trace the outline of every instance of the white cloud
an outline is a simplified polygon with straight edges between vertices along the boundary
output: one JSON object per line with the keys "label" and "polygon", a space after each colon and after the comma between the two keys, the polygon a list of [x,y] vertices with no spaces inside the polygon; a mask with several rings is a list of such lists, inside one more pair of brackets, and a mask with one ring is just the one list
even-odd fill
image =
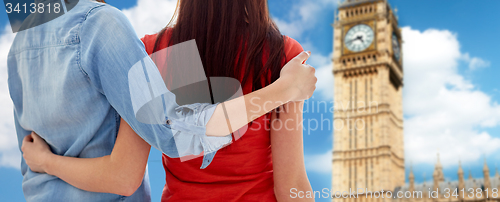
{"label": "white cloud", "polygon": [[[470,56],[460,53],[460,45],[455,34],[445,30],[438,30],[430,29],[423,32],[404,26],[403,31],[404,45],[403,43],[405,76],[404,99],[405,125],[405,139],[406,159],[416,163],[434,164],[436,154],[439,150],[443,166],[456,165],[460,158],[464,164],[478,160],[481,156],[500,152],[500,139],[493,137],[483,130],[487,127],[494,127],[500,125],[500,107],[497,103],[492,101],[490,96],[475,88],[473,84],[457,72],[460,61]],[[478,58],[470,59],[470,65],[475,67],[484,66],[484,61]]]}
{"label": "white cloud", "polygon": [[3,33],[0,37],[0,106],[2,106],[0,109],[0,167],[6,167],[19,168],[21,155],[19,150],[18,145],[17,137],[15,131],[13,113],[13,105],[9,93],[7,81],[8,77],[7,70],[7,58],[10,47],[14,39],[15,35],[11,30],[10,25],[8,25],[3,29]]}
{"label": "white cloud", "polygon": [[471,70],[475,70],[481,68],[489,67],[490,66],[490,62],[477,57],[473,57],[471,58],[467,52],[466,54],[464,54],[462,58],[467,62],[469,63],[469,69]]}
{"label": "white cloud", "polygon": [[312,155],[305,155],[305,162],[306,170],[310,172],[315,172],[321,174],[331,174],[332,168],[332,151],[330,150],[326,152],[327,153]]}
{"label": "white cloud", "polygon": [[[280,29],[282,33],[289,36],[293,38],[300,38],[306,30],[314,28],[317,19],[316,14],[325,8],[329,6],[333,7],[333,6],[338,4],[339,0],[317,0],[313,1],[305,0],[301,0],[297,3],[293,4],[288,14],[285,19],[274,18],[274,20]],[[333,15],[332,20],[333,22]]]}
{"label": "white cloud", "polygon": [[[316,93],[320,95],[323,100],[333,100],[333,63],[331,60],[333,54],[323,55],[317,52],[315,46],[308,40],[303,38],[304,32],[315,28],[317,21],[317,14],[327,7],[333,7],[339,3],[339,0],[322,0],[312,1],[302,0],[297,3],[293,4],[288,14],[283,18],[273,18],[282,33],[296,39],[296,40],[300,42],[304,49],[312,51],[312,56],[307,62],[316,68],[316,76],[318,80]],[[333,15],[332,20],[333,22]]]}
{"label": "white cloud", "polygon": [[333,88],[334,84],[333,69],[333,62],[331,61],[332,55],[331,53],[329,56],[323,56],[317,53],[315,57],[314,53],[311,59],[312,63],[310,63],[316,67],[316,74],[315,74],[318,79],[317,85],[316,92],[320,95],[321,99],[328,100],[333,100],[334,91]]}
{"label": "white cloud", "polygon": [[470,60],[469,68],[473,70],[476,69],[490,66],[490,62],[488,61],[483,60],[480,58],[475,57]]}
{"label": "white cloud", "polygon": [[158,32],[167,25],[170,21],[175,11],[177,0],[138,0],[137,5],[133,7],[128,9],[122,10],[124,14],[128,17],[136,31],[138,36],[142,38],[146,34],[153,34]]}

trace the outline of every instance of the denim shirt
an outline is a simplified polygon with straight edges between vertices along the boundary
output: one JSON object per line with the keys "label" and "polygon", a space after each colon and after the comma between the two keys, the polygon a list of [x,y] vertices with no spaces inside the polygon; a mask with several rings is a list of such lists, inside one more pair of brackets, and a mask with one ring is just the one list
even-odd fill
{"label": "denim shirt", "polygon": [[[82,158],[95,158],[111,154],[119,128],[120,118],[124,119],[141,137],[155,148],[173,158],[204,154],[203,169],[209,165],[217,150],[231,143],[231,136],[221,137],[206,137],[205,126],[215,110],[216,105],[210,103],[179,106],[175,103],[175,96],[167,90],[156,67],[149,57],[127,18],[117,9],[108,5],[88,0],[81,0],[78,4],[65,14],[49,22],[18,32],[8,57],[9,90],[14,104],[14,114],[18,140],[20,146],[24,137],[34,131],[45,139],[54,154]],[[21,170],[24,177],[22,185],[26,201],[150,201],[150,190],[147,172],[141,186],[131,197],[109,194],[88,192],[76,188],[54,176],[32,172],[22,159]],[[148,121],[141,120],[139,113],[141,109],[148,116],[152,114]]]}

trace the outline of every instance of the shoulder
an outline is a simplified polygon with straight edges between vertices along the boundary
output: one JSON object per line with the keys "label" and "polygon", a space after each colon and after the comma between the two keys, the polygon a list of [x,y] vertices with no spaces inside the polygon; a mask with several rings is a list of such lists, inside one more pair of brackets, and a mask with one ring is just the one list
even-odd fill
{"label": "shoulder", "polygon": [[83,68],[97,68],[93,63],[112,61],[115,63],[120,60],[124,65],[132,65],[136,62],[147,56],[143,44],[139,39],[132,25],[126,16],[118,9],[109,5],[95,2],[87,4],[92,4],[92,8],[87,11],[87,13],[79,30],[80,48],[79,52]]}
{"label": "shoulder", "polygon": [[126,16],[118,9],[112,6],[95,2],[87,12],[83,20],[83,22],[80,28],[80,37],[83,43],[84,41],[92,43],[95,42],[101,42],[105,44],[114,44],[125,43],[129,44],[138,42],[142,45],[132,25]]}
{"label": "shoulder", "polygon": [[148,54],[152,54],[157,38],[158,34],[153,34],[149,35],[145,35],[141,40],[145,46],[146,50],[146,51]]}
{"label": "shoulder", "polygon": [[[91,31],[102,36],[108,35],[114,37],[121,37],[121,35],[116,33],[130,33],[132,30],[135,35],[135,31],[127,17],[123,12],[116,8],[108,4],[101,3],[94,1],[84,0],[80,0],[77,6],[71,12],[76,9],[80,12],[84,12],[83,22],[82,20],[81,30]],[[82,33],[81,37],[85,37]]]}
{"label": "shoulder", "polygon": [[167,28],[162,35],[162,30],[161,32],[149,35],[145,35],[141,40],[144,44],[146,48],[146,50],[148,54],[152,54],[156,45],[159,36],[162,38],[158,41],[159,43],[159,48],[160,50],[167,47],[172,33],[172,29],[171,28]]}
{"label": "shoulder", "polygon": [[85,20],[85,21],[92,20],[105,23],[111,25],[115,23],[125,22],[129,23],[129,21],[127,17],[118,9],[110,5],[95,2],[90,5],[90,7],[86,13]]}
{"label": "shoulder", "polygon": [[288,36],[283,36],[283,37],[285,41],[285,50],[286,60],[287,62],[299,54],[304,51],[302,46],[294,39]]}

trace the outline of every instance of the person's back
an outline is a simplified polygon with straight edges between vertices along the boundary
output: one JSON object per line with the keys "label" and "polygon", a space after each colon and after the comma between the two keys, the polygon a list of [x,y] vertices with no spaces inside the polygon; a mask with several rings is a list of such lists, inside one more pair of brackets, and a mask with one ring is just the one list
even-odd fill
{"label": "person's back", "polygon": [[[19,32],[16,37],[8,57],[9,85],[11,96],[14,103],[16,124],[20,144],[24,136],[28,135],[34,130],[51,145],[53,152],[60,155],[84,158],[94,158],[110,154],[115,143],[120,117],[110,104],[103,93],[91,84],[89,77],[82,67],[82,50],[83,42],[82,30],[88,18],[100,18],[109,22],[108,28],[112,29],[127,19],[117,9],[108,5],[87,0],[82,0],[72,10],[56,19],[41,25]],[[140,188],[132,196],[128,197],[110,194],[87,192],[72,186],[54,176],[32,172],[23,161],[21,167],[24,178],[23,183],[23,191],[27,201],[150,201],[150,188],[147,173]],[[116,33],[120,34],[136,34],[134,33]]]}
{"label": "person's back", "polygon": [[[271,145],[271,114],[266,114],[253,121],[248,128],[240,129],[239,134],[245,134],[241,137],[234,137],[232,144],[225,147],[218,151],[211,166],[203,170],[198,169],[199,165],[203,159],[199,158],[184,162],[180,160],[163,155],[163,164],[166,175],[166,184],[162,196],[162,201],[177,201],[181,200],[200,201],[252,201],[257,199],[265,201],[276,201],[274,190],[273,167]],[[146,52],[159,61],[165,60],[164,51],[154,52],[156,41],[162,41],[157,48],[161,50],[167,48],[171,34],[167,32],[161,40],[157,40],[158,34],[147,35],[142,39],[146,47]],[[283,65],[303,51],[302,46],[295,40],[286,36],[282,38],[285,43]],[[242,88],[244,94],[250,94],[253,88],[251,79]],[[167,75],[171,74],[166,66],[161,65],[162,62],[158,62],[160,71]],[[244,77],[251,78],[253,77],[246,75],[237,79],[242,83]],[[268,55],[263,55],[263,63],[267,63]],[[235,69],[244,67],[235,65]],[[266,74],[262,77],[271,75]]]}

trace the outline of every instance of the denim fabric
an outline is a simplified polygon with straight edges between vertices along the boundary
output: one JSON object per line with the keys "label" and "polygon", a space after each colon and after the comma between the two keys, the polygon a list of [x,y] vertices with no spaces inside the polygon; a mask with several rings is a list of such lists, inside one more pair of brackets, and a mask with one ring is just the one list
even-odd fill
{"label": "denim fabric", "polygon": [[[167,90],[164,83],[157,80],[159,73],[145,51],[144,47],[126,17],[116,8],[89,0],[80,0],[79,4],[62,16],[44,24],[18,32],[8,57],[9,88],[15,108],[14,113],[19,145],[24,137],[34,131],[45,139],[54,153],[60,155],[83,158],[93,158],[111,154],[116,138],[121,116],[145,140],[154,147],[173,158],[204,153],[203,169],[209,165],[217,150],[231,142],[231,136],[217,138],[205,136],[205,126],[215,110],[216,104],[195,104],[179,107],[175,102],[175,96]],[[54,176],[32,172],[22,159],[21,170],[24,177],[22,185],[26,201],[150,201],[150,191],[148,174],[145,175],[142,186],[130,197],[108,194],[87,192],[76,188]],[[143,67],[143,74],[130,74],[131,68],[140,61]],[[146,116],[146,121],[140,119],[138,112],[142,110]],[[141,90],[141,84],[145,79],[149,88]]]}

